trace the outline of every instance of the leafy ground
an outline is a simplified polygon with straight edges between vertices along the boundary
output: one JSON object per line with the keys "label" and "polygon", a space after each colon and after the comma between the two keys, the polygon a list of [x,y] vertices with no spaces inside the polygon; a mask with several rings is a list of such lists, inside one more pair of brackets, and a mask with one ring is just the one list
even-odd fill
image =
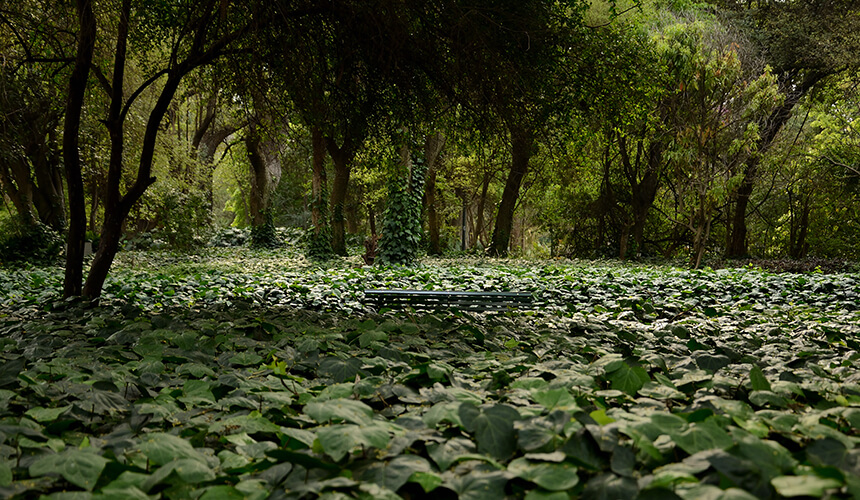
{"label": "leafy ground", "polygon": [[[432,261],[413,269],[319,268],[275,255],[244,261],[229,251],[217,251],[195,261],[166,255],[125,252],[98,308],[57,300],[61,270],[0,271],[0,493],[3,497],[96,498],[366,498],[563,499],[567,498],[716,499],[803,497],[860,498],[860,274],[774,274],[755,269],[689,270],[554,263]],[[405,288],[532,291],[540,307],[532,311],[482,315],[454,312],[374,312],[362,304],[362,289]]]}

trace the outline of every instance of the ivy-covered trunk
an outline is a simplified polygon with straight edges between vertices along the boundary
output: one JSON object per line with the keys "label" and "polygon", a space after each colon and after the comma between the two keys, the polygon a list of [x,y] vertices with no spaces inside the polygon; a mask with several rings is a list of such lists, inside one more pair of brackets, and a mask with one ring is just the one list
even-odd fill
{"label": "ivy-covered trunk", "polygon": [[515,128],[511,130],[512,152],[511,168],[508,175],[499,207],[491,244],[488,250],[490,255],[502,257],[507,256],[513,224],[514,211],[523,179],[528,171],[530,159],[534,152],[535,141],[532,132],[521,128]]}
{"label": "ivy-covered trunk", "polygon": [[315,126],[311,129],[312,137],[312,164],[311,219],[312,226],[307,236],[307,256],[313,259],[322,260],[329,258],[332,253],[330,228],[327,217],[327,208],[325,158],[326,150],[324,137],[320,128]]}
{"label": "ivy-covered trunk", "polygon": [[383,264],[410,265],[416,260],[420,247],[422,224],[421,214],[427,166],[425,159],[420,155],[413,153],[405,137],[399,151],[399,160],[389,180],[387,208],[384,215],[382,234],[379,244],[379,262]]}

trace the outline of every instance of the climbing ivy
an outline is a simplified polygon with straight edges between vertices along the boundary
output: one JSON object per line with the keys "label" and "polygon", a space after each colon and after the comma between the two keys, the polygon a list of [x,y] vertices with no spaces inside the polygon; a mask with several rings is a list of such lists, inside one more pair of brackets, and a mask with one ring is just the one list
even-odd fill
{"label": "climbing ivy", "polygon": [[264,221],[261,225],[251,227],[250,236],[250,244],[251,248],[260,249],[272,249],[281,247],[285,244],[278,234],[274,225],[273,218],[269,210],[263,211]]}
{"label": "climbing ivy", "polygon": [[427,164],[423,155],[415,151],[423,151],[415,144],[410,144],[410,154],[411,170],[404,173],[402,165],[390,176],[388,190],[388,203],[383,218],[383,230],[379,245],[379,254],[378,261],[383,264],[410,265],[416,260],[420,246],[421,236],[421,212]]}
{"label": "climbing ivy", "polygon": [[331,243],[332,237],[331,227],[328,221],[328,203],[327,194],[324,189],[316,203],[319,205],[320,221],[320,225],[309,228],[305,236],[306,250],[306,255],[309,259],[317,261],[324,261],[330,259],[334,254]]}

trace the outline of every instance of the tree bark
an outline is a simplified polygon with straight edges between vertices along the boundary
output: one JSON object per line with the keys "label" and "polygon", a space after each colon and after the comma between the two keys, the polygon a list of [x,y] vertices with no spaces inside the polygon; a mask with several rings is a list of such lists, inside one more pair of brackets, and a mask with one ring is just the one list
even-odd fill
{"label": "tree bark", "polygon": [[758,179],[759,167],[762,155],[771,147],[780,131],[792,116],[792,111],[796,104],[820,81],[829,74],[812,71],[808,73],[799,84],[792,80],[796,73],[787,75],[780,83],[783,87],[788,89],[785,100],[782,105],[776,108],[764,122],[760,124],[761,135],[757,144],[756,153],[749,158],[744,168],[744,175],[736,193],[726,256],[730,258],[742,257],[748,255],[747,238],[747,212],[751,196]]}
{"label": "tree bark", "polygon": [[481,186],[481,192],[479,196],[476,211],[476,218],[474,230],[469,239],[469,248],[475,247],[485,229],[485,215],[486,203],[489,187],[493,176],[491,171],[485,169]]}
{"label": "tree bark", "polygon": [[311,131],[312,135],[312,183],[311,218],[315,234],[319,234],[323,229],[325,222],[325,217],[324,194],[326,187],[326,175],[324,163],[326,153],[324,136],[319,127],[314,126]]}
{"label": "tree bark", "polygon": [[63,140],[64,165],[69,195],[69,213],[70,219],[68,235],[63,293],[64,297],[79,296],[82,290],[83,263],[86,229],[86,211],[81,162],[79,150],[79,135],[83,106],[96,37],[96,21],[92,6],[92,0],[76,0],[79,22],[79,28],[76,60],[69,82],[69,91],[64,123]]}
{"label": "tree bark", "polygon": [[47,135],[47,139],[43,138],[39,141],[39,148],[35,156],[34,173],[36,182],[33,201],[41,221],[56,231],[61,232],[65,229],[65,204],[62,177],[62,171],[58,154],[58,148],[56,144],[56,130],[50,130]]}
{"label": "tree bark", "polygon": [[256,131],[253,127],[245,137],[245,144],[251,171],[251,186],[249,200],[250,219],[252,227],[258,227],[264,225],[266,221],[265,214],[267,208],[266,197],[269,188],[265,161],[260,150],[261,143],[260,138]]}
{"label": "tree bark", "polygon": [[806,242],[809,226],[809,218],[811,210],[810,196],[801,195],[800,204],[800,217],[796,222],[792,220],[791,239],[789,253],[790,257],[797,259],[801,259],[806,256],[807,246]]}
{"label": "tree bark", "polygon": [[30,225],[35,223],[35,216],[33,212],[32,187],[30,182],[29,175],[30,170],[24,159],[20,158],[0,165],[0,186],[9,197],[19,216],[23,223]]}
{"label": "tree bark", "polygon": [[346,256],[345,206],[348,187],[351,171],[351,164],[357,150],[357,145],[353,138],[346,137],[343,143],[339,148],[334,138],[327,136],[325,140],[326,146],[334,167],[334,176],[331,193],[330,204],[332,211],[331,217],[332,249],[336,255]]}
{"label": "tree bark", "polygon": [[427,171],[425,185],[425,209],[427,213],[429,238],[430,242],[429,251],[430,255],[440,255],[442,252],[440,240],[440,224],[436,204],[436,170],[437,160],[445,141],[444,135],[439,132],[432,134],[428,134],[425,139],[425,160],[427,164]]}
{"label": "tree bark", "polygon": [[[120,129],[132,101],[154,82],[166,75],[167,79],[148,117],[141,145],[136,180],[120,198],[118,176],[109,171],[105,208],[105,219],[103,223],[99,247],[95,255],[85,284],[82,289],[82,295],[89,298],[96,298],[100,296],[109,270],[118,249],[123,225],[133,206],[156,180],[151,174],[158,135],[161,130],[162,121],[169,109],[182,79],[194,69],[211,63],[221,55],[226,47],[241,37],[250,29],[250,25],[229,32],[210,44],[206,44],[206,35],[212,28],[214,10],[207,11],[193,20],[184,28],[192,40],[190,51],[183,60],[177,61],[175,53],[170,55],[172,62],[169,68],[157,73],[139,87],[126,103],[116,103],[114,97],[122,95],[121,79],[117,79],[117,71],[124,73],[125,51],[131,0],[123,0],[123,13],[119,23],[126,26],[118,28],[114,80],[121,83],[113,85],[110,115],[108,121],[109,130]],[[70,212],[79,207],[81,214],[79,250],[76,243],[75,251],[80,253],[73,259],[67,255],[67,261],[65,294],[74,295],[78,291],[73,287],[75,268],[80,269],[83,256],[86,218],[83,200],[83,187],[80,178],[80,161],[77,157],[77,181],[80,185],[80,201],[72,201],[74,196],[71,175],[69,180],[70,200]],[[116,162],[113,153],[118,142],[112,142],[112,152],[111,166],[121,167],[121,154],[116,155]],[[77,152],[77,134],[80,123],[80,109],[78,110],[73,143]],[[91,0],[77,0],[87,6],[92,15]],[[93,54],[91,50],[86,66],[87,71]],[[113,117],[117,117],[118,126],[111,125]],[[67,155],[69,151],[64,135],[64,149]],[[79,108],[83,102],[83,91],[79,97]],[[94,19],[91,34],[95,37]],[[70,224],[70,240],[74,231]],[[76,214],[72,213],[71,220],[75,220]],[[75,72],[71,80],[75,82]],[[83,82],[85,91],[86,78]]]}
{"label": "tree bark", "polygon": [[534,138],[532,132],[518,128],[511,129],[512,153],[511,167],[506,181],[497,215],[492,241],[488,250],[490,255],[502,257],[507,256],[513,224],[513,218],[520,187],[529,167],[529,161],[534,152]]}

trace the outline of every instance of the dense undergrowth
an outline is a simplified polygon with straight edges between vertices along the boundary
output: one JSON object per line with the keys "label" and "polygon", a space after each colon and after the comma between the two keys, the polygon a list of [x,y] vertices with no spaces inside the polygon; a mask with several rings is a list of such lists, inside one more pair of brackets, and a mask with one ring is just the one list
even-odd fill
{"label": "dense undergrowth", "polygon": [[[429,261],[415,268],[318,267],[274,253],[259,259],[237,260],[235,254],[216,252],[198,258],[131,252],[123,253],[100,306],[57,300],[62,274],[58,269],[0,272],[0,492],[4,497],[99,498],[448,498],[483,499],[860,497],[860,274],[775,273],[749,268],[694,271],[670,268],[556,263]],[[366,288],[405,288],[532,291],[536,309],[499,313],[373,311],[361,301]]]}

